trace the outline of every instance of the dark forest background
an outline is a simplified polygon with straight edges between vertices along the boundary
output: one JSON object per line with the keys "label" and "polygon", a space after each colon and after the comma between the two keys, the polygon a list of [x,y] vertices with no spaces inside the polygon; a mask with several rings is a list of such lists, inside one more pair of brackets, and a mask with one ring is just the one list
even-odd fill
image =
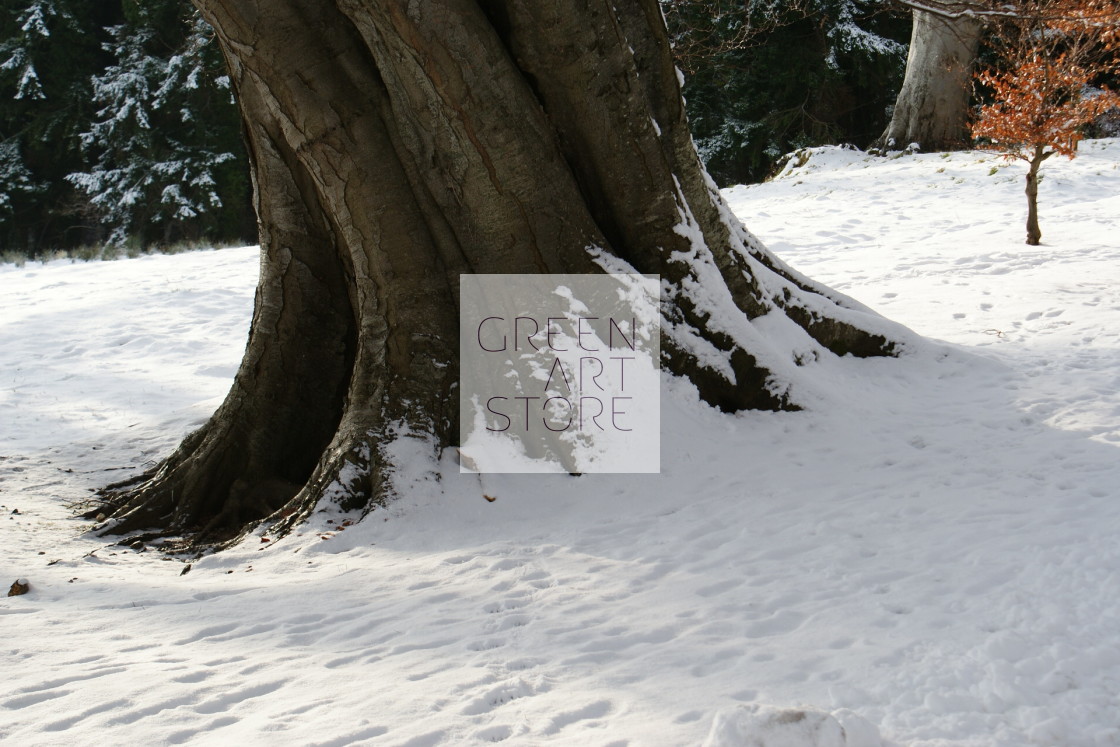
{"label": "dark forest background", "polygon": [[[217,245],[256,242],[256,227],[239,120],[221,56],[209,30],[186,0],[110,0],[92,3],[79,0],[3,0],[0,12],[0,254],[35,258],[92,246],[131,253],[205,243]],[[891,10],[882,0],[738,0],[662,0],[685,83],[684,90],[696,144],[712,176],[721,186],[764,180],[784,154],[801,147],[833,143],[866,146],[883,131],[902,78],[910,29],[910,14]]]}

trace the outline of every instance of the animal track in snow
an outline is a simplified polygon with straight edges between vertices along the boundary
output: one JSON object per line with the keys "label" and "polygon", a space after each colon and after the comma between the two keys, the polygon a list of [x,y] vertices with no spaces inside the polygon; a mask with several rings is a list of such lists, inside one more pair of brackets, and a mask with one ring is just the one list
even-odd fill
{"label": "animal track in snow", "polygon": [[492,689],[477,698],[461,710],[466,715],[477,715],[489,712],[509,702],[536,694],[534,688],[521,679],[511,683],[507,683]]}
{"label": "animal track in snow", "polygon": [[598,700],[579,708],[562,712],[553,717],[545,732],[547,734],[555,734],[567,727],[579,721],[593,719],[600,719],[611,713],[613,707],[611,702],[607,700]]}

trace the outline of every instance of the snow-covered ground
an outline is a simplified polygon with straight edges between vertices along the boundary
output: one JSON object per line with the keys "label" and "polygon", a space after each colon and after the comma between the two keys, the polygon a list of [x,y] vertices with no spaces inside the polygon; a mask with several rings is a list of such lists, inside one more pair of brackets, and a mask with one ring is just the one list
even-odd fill
{"label": "snow-covered ground", "polygon": [[[930,338],[897,360],[822,360],[809,409],[799,413],[721,415],[698,403],[687,385],[668,380],[663,403],[663,475],[509,476],[493,480],[494,503],[447,458],[437,474],[406,454],[401,501],[340,532],[338,514],[320,513],[301,534],[264,544],[257,539],[192,563],[119,547],[85,534],[65,505],[163,455],[220,402],[243,349],[257,267],[254,249],[0,269],[0,583],[28,578],[30,594],[0,599],[0,740],[14,745],[127,744],[437,745],[477,743],[595,745],[779,745],[1119,745],[1120,730],[1120,140],[1086,142],[1077,161],[1048,161],[1041,189],[1043,247],[1023,245],[1022,168],[983,154],[931,154],[888,161],[830,148],[770,184],[728,190],[725,196],[754,232],[789,263]],[[806,708],[805,719],[772,709]]]}

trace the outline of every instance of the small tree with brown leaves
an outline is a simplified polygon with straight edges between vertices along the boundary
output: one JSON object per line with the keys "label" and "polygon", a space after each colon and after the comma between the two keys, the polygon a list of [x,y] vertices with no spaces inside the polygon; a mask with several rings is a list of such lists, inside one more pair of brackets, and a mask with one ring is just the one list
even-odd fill
{"label": "small tree with brown leaves", "polygon": [[988,91],[991,103],[981,106],[970,131],[980,145],[1000,150],[1006,158],[1024,160],[1028,165],[1025,190],[1028,202],[1027,245],[1040,244],[1037,202],[1039,168],[1044,161],[1056,153],[1073,159],[1084,127],[1111,108],[1120,106],[1120,96],[1106,89],[1092,89],[1092,83],[1117,70],[1120,45],[1120,11],[1111,0],[1042,0],[1022,5],[1015,16],[1001,19],[996,37],[997,66],[979,72],[975,80]]}

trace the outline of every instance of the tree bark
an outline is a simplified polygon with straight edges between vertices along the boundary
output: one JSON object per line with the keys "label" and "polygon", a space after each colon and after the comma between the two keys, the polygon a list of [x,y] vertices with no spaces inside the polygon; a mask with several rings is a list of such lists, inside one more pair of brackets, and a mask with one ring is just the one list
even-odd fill
{"label": "tree bark", "polygon": [[[325,499],[368,510],[393,496],[390,446],[396,438],[419,437],[437,450],[455,440],[459,273],[591,273],[625,270],[663,276],[663,364],[693,381],[703,399],[723,409],[796,409],[799,367],[824,354],[890,354],[895,328],[862,307],[802,277],[769,254],[732,216],[699,163],[688,129],[661,12],[656,0],[269,0],[196,0],[227,56],[251,154],[262,247],[262,272],[248,348],[232,390],[217,414],[153,472],[107,491],[111,533],[151,528],[204,541],[228,539],[267,514],[287,529]],[[785,319],[780,335],[767,338],[752,321],[764,316]]]}
{"label": "tree bark", "polygon": [[1041,163],[1053,153],[1047,152],[1044,146],[1039,145],[1034,147],[1029,164],[1029,168],[1026,178],[1025,194],[1027,198],[1028,208],[1026,227],[1027,231],[1026,244],[1036,246],[1040,244],[1041,232],[1038,220],[1038,208],[1037,204],[1038,188],[1038,175]]}
{"label": "tree bark", "polygon": [[913,28],[903,84],[896,101],[890,123],[873,146],[883,150],[900,150],[916,143],[925,151],[963,147],[968,141],[967,130],[972,72],[977,58],[982,28],[981,22],[970,16],[949,17],[915,9],[913,13]]}

